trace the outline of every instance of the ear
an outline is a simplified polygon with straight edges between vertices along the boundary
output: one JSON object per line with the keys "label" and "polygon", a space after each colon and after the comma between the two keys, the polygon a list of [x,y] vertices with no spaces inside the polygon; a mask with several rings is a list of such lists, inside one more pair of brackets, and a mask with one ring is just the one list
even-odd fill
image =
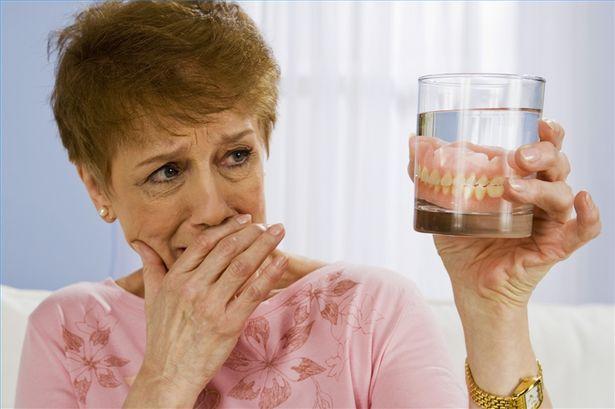
{"label": "ear", "polygon": [[115,222],[116,217],[112,207],[111,202],[92,174],[88,171],[86,167],[77,163],[76,168],[78,173],[85,186],[88,193],[96,209],[97,213],[99,213],[100,209],[106,208],[108,210],[105,215],[100,215],[104,220],[110,223]]}

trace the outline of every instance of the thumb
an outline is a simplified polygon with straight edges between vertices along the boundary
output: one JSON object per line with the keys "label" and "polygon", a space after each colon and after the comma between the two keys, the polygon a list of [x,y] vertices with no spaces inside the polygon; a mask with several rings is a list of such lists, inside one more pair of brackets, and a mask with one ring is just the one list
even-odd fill
{"label": "thumb", "polygon": [[132,247],[139,255],[143,264],[143,275],[145,298],[145,303],[148,307],[153,301],[160,290],[165,275],[167,271],[164,262],[154,250],[142,241],[137,240],[132,242],[131,243]]}

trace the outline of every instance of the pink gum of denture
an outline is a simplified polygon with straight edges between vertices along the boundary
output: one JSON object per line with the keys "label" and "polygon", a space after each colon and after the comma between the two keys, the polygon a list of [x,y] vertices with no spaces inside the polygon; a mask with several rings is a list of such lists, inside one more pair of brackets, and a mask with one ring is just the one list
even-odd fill
{"label": "pink gum of denture", "polygon": [[416,197],[443,208],[465,213],[470,212],[486,213],[499,212],[512,212],[513,204],[501,198],[504,191],[504,180],[512,176],[524,176],[517,173],[509,164],[512,159],[512,153],[500,148],[482,146],[460,142],[445,144],[434,138],[420,137],[418,144],[418,165],[415,170]]}

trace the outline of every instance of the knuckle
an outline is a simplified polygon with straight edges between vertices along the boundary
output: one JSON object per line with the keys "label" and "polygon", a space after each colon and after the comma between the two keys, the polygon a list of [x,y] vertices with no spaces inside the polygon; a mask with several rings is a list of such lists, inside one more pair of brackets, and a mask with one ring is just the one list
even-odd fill
{"label": "knuckle", "polygon": [[566,209],[571,209],[574,205],[574,196],[573,191],[571,187],[565,183],[561,182],[562,185],[563,193],[560,197],[561,199],[560,204],[561,202],[561,208],[565,210]]}
{"label": "knuckle", "polygon": [[228,273],[234,276],[238,276],[242,277],[248,274],[249,272],[249,267],[247,263],[246,263],[242,260],[238,258],[235,258],[229,265],[227,269]]}
{"label": "knuckle", "polygon": [[549,142],[544,142],[545,150],[545,155],[549,164],[553,165],[557,164],[559,157],[559,152],[557,148],[553,143]]}
{"label": "knuckle", "polygon": [[196,243],[199,248],[200,249],[204,251],[208,251],[212,248],[213,244],[213,239],[206,234],[199,234],[196,239]]}
{"label": "knuckle", "polygon": [[200,320],[207,323],[208,328],[215,325],[220,318],[216,302],[212,302],[212,300],[203,298],[199,299],[195,306],[195,310],[198,315]]}
{"label": "knuckle", "polygon": [[190,281],[186,281],[181,287],[180,285],[179,291],[180,299],[191,301],[196,300],[198,297],[199,292],[200,292],[197,286],[193,285]]}
{"label": "knuckle", "polygon": [[234,254],[237,248],[237,237],[235,236],[230,236],[220,241],[218,245],[219,249],[220,252],[225,256],[230,256]]}
{"label": "knuckle", "polygon": [[596,238],[600,235],[601,231],[600,227],[595,227],[597,228],[592,229],[587,239],[587,241],[592,240]]}
{"label": "knuckle", "polygon": [[254,301],[259,300],[264,297],[264,291],[259,287],[255,285],[250,285],[245,291],[247,298]]}
{"label": "knuckle", "polygon": [[261,224],[257,224],[255,223],[250,226],[249,232],[255,237],[257,237],[261,234],[266,230],[265,227]]}

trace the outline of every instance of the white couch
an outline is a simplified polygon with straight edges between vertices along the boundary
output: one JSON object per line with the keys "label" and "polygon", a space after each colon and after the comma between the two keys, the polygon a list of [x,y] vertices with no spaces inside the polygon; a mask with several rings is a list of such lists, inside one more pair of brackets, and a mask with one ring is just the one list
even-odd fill
{"label": "white couch", "polygon": [[[615,408],[615,307],[611,305],[592,305],[574,306],[552,305],[531,305],[529,310],[531,334],[535,351],[542,364],[546,384],[555,406],[573,408]],[[1,285],[2,312],[2,408],[13,406],[21,345],[28,315],[49,292],[33,290],[22,290]],[[432,308],[450,345],[450,350],[459,367],[458,376],[463,380],[463,366],[465,350],[461,325],[453,304],[446,302],[431,302]]]}

